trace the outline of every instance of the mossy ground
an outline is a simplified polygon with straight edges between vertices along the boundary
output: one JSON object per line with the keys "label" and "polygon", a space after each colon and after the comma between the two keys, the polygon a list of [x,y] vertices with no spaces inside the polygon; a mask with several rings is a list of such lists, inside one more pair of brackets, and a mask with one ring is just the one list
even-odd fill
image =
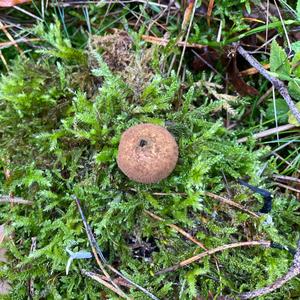
{"label": "mossy ground", "polygon": [[[161,299],[196,299],[231,295],[265,286],[287,271],[293,257],[288,251],[256,246],[225,251],[169,273],[158,275],[154,273],[204,251],[167,225],[175,224],[184,229],[210,249],[237,241],[269,240],[295,248],[300,229],[299,202],[290,194],[276,193],[270,175],[277,171],[270,147],[254,147],[253,141],[244,145],[237,143],[237,133],[223,127],[221,108],[228,107],[227,98],[211,99],[212,84],[205,73],[200,78],[187,71],[185,84],[173,71],[168,75],[161,68],[166,58],[159,47],[146,47],[141,38],[141,33],[117,31],[105,38],[94,36],[83,50],[75,48],[68,39],[64,38],[58,21],[47,29],[40,25],[35,31],[43,40],[42,50],[36,49],[29,58],[20,57],[15,59],[9,72],[0,79],[0,193],[18,196],[33,201],[33,205],[1,205],[0,223],[5,223],[9,239],[4,243],[8,250],[9,263],[1,264],[0,279],[7,278],[13,287],[7,299],[27,299],[29,281],[32,287],[31,295],[32,299],[100,299],[119,299],[114,293],[80,274],[82,269],[98,271],[94,259],[73,260],[68,276],[65,271],[68,259],[67,248],[73,251],[90,251],[88,241],[73,195],[80,199],[89,224],[108,261],[129,278]],[[167,127],[177,140],[180,154],[177,167],[170,177],[157,184],[145,185],[134,183],[123,175],[116,165],[117,148],[121,134],[129,127],[142,122],[149,122]],[[274,193],[271,221],[266,222],[267,216],[263,214],[258,218],[208,197],[205,191],[228,197],[228,190],[232,199],[255,213],[262,207],[263,199],[237,183],[239,177]],[[284,299],[300,297],[300,282],[294,279],[272,294],[261,299]],[[146,295],[134,288],[122,288],[131,299],[145,299]],[[235,108],[237,115],[242,113],[248,100],[246,96]],[[146,209],[165,219],[158,221],[145,214]],[[36,242],[36,249],[31,251],[33,238]],[[219,84],[221,79],[217,77],[215,83]]]}

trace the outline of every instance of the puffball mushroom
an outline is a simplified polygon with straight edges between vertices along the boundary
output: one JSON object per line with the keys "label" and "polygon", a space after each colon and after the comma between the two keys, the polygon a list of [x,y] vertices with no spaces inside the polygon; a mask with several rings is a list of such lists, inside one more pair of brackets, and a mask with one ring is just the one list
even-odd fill
{"label": "puffball mushroom", "polygon": [[132,180],[142,183],[155,183],[169,176],[175,167],[178,159],[178,146],[174,138],[168,130],[161,126],[146,123],[133,126],[128,129],[122,134],[118,151],[117,164],[123,173]]}

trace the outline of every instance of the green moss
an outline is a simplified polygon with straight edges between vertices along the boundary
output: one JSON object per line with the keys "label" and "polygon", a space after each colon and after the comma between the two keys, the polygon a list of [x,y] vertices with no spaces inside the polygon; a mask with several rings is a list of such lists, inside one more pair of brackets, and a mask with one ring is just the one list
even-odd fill
{"label": "green moss", "polygon": [[[104,61],[98,49],[84,52],[73,49],[70,43],[62,38],[56,24],[48,33],[40,32],[48,42],[49,51],[35,55],[35,60],[17,60],[9,73],[2,76],[0,83],[0,189],[3,194],[11,193],[35,202],[32,206],[2,205],[0,212],[0,223],[6,222],[9,230],[14,231],[14,238],[6,243],[9,250],[10,264],[0,266],[0,278],[7,277],[13,284],[11,299],[26,299],[28,280],[33,279],[35,299],[98,299],[101,288],[114,300],[116,295],[79,274],[81,268],[93,270],[97,267],[93,260],[74,260],[68,277],[65,273],[68,256],[64,248],[68,247],[75,251],[90,250],[78,211],[71,197],[74,193],[82,202],[88,221],[93,229],[98,242],[110,262],[134,281],[162,299],[191,299],[198,295],[208,297],[210,292],[220,295],[240,292],[266,285],[286,271],[293,257],[284,251],[256,247],[226,251],[217,255],[217,260],[209,258],[173,272],[158,276],[152,274],[163,268],[168,267],[201,251],[197,246],[186,240],[167,225],[173,223],[187,230],[210,248],[237,241],[260,239],[270,239],[294,247],[300,223],[298,212],[299,202],[279,196],[275,200],[273,224],[265,225],[263,218],[256,220],[246,214],[219,203],[205,196],[205,190],[221,194],[225,191],[224,175],[232,189],[236,200],[252,211],[257,211],[262,203],[236,184],[236,178],[248,176],[254,184],[271,188],[259,175],[265,150],[255,151],[237,143],[234,134],[225,129],[220,121],[210,113],[214,110],[214,103],[197,92],[197,85],[192,83],[183,90],[183,96],[179,98],[180,81],[173,73],[169,78],[156,72],[139,92],[121,74],[115,75]],[[154,185],[141,185],[128,180],[118,169],[116,163],[117,148],[121,133],[132,125],[145,121],[166,125],[178,141],[181,154],[176,169],[168,179]],[[156,247],[147,259],[135,254],[133,244],[155,243]],[[279,300],[296,283],[292,281],[271,296]],[[163,222],[155,221],[143,213],[146,208],[164,218]],[[125,293],[135,299],[146,298],[140,291],[129,289]],[[32,237],[36,237],[37,248],[30,253]],[[5,180],[3,172],[10,169],[11,176]]]}

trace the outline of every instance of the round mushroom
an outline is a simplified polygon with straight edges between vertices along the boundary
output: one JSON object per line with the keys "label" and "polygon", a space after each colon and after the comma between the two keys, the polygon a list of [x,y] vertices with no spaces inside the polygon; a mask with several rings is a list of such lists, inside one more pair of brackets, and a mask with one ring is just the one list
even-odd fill
{"label": "round mushroom", "polygon": [[155,183],[169,176],[175,167],[178,159],[178,146],[174,138],[168,130],[160,126],[146,123],[133,126],[128,129],[122,134],[118,151],[117,163],[119,167],[126,176],[135,181],[142,183]]}

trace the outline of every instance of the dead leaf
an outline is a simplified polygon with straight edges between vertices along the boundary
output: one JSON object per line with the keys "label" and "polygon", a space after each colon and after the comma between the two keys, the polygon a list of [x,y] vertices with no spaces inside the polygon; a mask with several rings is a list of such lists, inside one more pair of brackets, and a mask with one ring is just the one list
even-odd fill
{"label": "dead leaf", "polygon": [[236,55],[235,51],[233,48],[230,53],[227,57],[229,58],[229,62],[227,66],[227,68],[228,78],[230,82],[234,87],[237,92],[242,96],[254,96],[259,94],[257,90],[253,87],[247,84],[243,79],[241,75],[237,66]]}
{"label": "dead leaf", "polygon": [[0,0],[0,7],[11,7],[26,3],[31,2],[31,0]]}
{"label": "dead leaf", "polygon": [[220,56],[215,49],[212,48],[207,46],[203,46],[202,49],[199,49],[195,50],[196,54],[193,58],[192,65],[193,70],[197,71],[201,71],[207,69],[209,69],[209,66],[215,67],[216,62],[220,59]]}

